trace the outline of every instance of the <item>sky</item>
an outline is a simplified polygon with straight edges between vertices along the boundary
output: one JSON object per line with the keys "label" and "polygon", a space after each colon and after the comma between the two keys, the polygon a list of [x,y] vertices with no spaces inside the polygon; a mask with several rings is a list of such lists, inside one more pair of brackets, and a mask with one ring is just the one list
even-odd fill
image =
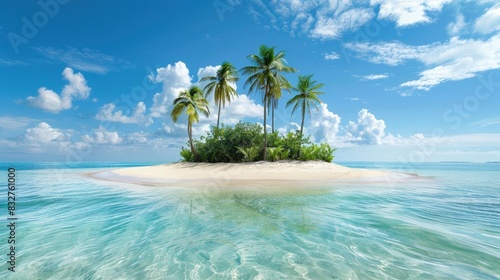
{"label": "sky", "polygon": [[[238,69],[251,65],[248,55],[257,53],[262,44],[284,51],[287,64],[297,69],[298,73],[285,75],[292,85],[296,85],[299,75],[313,75],[313,79],[323,84],[322,104],[305,118],[305,132],[315,142],[327,142],[337,148],[335,161],[396,161],[404,163],[443,161],[468,161],[477,162],[500,161],[500,2],[484,0],[368,0],[354,1],[296,0],[112,1],[41,0],[37,1],[1,1],[0,9],[0,161],[123,161],[172,162],[180,159],[179,150],[187,142],[187,127],[185,118],[174,124],[170,116],[173,98],[192,85],[204,86],[198,81],[206,75],[214,75],[222,62],[229,61]],[[247,76],[241,76],[234,86],[240,95],[221,111],[221,123],[233,125],[239,122],[263,123],[262,96],[243,87]],[[296,130],[300,123],[300,112],[293,114],[284,105],[296,92],[283,94],[275,118],[277,130],[281,133]],[[211,94],[211,115],[193,126],[194,136],[199,137],[218,121]]]}

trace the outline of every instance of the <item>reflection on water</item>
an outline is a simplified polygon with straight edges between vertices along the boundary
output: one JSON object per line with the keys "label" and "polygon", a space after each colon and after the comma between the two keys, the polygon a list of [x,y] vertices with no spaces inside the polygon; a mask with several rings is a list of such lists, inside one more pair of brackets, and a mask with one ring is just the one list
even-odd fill
{"label": "reflection on water", "polygon": [[[316,224],[306,212],[307,205],[306,202],[307,196],[287,195],[270,195],[267,193],[260,193],[248,191],[236,191],[213,189],[199,191],[194,191],[180,197],[180,209],[185,216],[189,212],[189,217],[195,221],[198,219],[206,220],[208,215],[214,223],[229,224],[234,224],[234,226],[244,227],[250,225],[258,228],[264,234],[270,234],[282,232],[291,229],[296,232],[307,233],[314,229]],[[314,195],[318,195],[317,191]]]}

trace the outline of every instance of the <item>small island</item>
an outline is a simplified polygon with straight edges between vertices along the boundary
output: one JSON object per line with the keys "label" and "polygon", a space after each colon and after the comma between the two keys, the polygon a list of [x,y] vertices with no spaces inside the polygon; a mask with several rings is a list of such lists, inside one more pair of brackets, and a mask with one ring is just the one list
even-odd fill
{"label": "small island", "polygon": [[223,125],[219,128],[214,126],[205,136],[193,140],[193,146],[196,150],[197,159],[189,148],[182,148],[180,153],[183,158],[182,162],[141,167],[134,167],[94,173],[92,177],[108,180],[147,186],[168,187],[185,187],[202,189],[208,187],[227,187],[233,190],[239,190],[293,192],[314,190],[306,187],[329,186],[335,183],[356,183],[360,178],[364,182],[378,182],[385,179],[388,173],[381,171],[348,168],[331,162],[334,157],[332,148],[328,144],[324,143],[318,145],[310,142],[309,137],[303,137],[299,131],[281,135],[276,131],[268,135],[268,146],[267,161],[262,160],[263,150],[260,144],[264,137],[262,128],[259,124],[239,123],[233,127]]}
{"label": "small island", "polygon": [[[287,65],[282,51],[276,53],[275,48],[262,45],[259,49],[259,54],[248,55],[251,65],[241,68],[241,73],[248,76],[244,85],[249,88],[250,93],[255,92],[262,95],[263,105],[263,124],[244,123],[240,122],[233,126],[220,125],[221,111],[238,94],[234,86],[239,77],[239,73],[231,63],[223,61],[215,76],[206,76],[200,80],[204,87],[193,86],[179,93],[178,97],[173,101],[173,108],[170,114],[173,121],[177,122],[183,117],[187,122],[188,143],[186,148],[182,148],[180,152],[183,162],[155,166],[127,168],[92,174],[97,178],[130,183],[159,186],[230,187],[257,186],[267,187],[284,185],[287,189],[313,185],[327,185],[340,179],[375,178],[388,175],[385,172],[347,168],[333,163],[335,149],[327,143],[313,143],[309,136],[304,135],[305,116],[311,112],[311,107],[317,108],[322,102],[319,98],[323,84],[312,79],[313,75],[298,76],[297,86],[292,86],[282,74],[298,72],[297,70]],[[279,101],[283,96],[283,91],[296,93],[285,105],[292,108],[292,115],[298,110],[301,114],[301,124],[299,130],[282,134],[275,130],[274,113]],[[200,115],[210,116],[210,103],[208,99],[212,93],[217,110],[217,124],[198,139],[193,139],[193,125],[199,122]],[[268,114],[271,118],[271,126],[267,125]]]}

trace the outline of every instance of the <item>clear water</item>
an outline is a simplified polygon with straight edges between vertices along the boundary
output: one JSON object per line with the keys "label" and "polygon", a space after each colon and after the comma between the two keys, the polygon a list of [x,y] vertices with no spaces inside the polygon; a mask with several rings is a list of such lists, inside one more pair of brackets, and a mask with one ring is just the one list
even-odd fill
{"label": "clear water", "polygon": [[[341,185],[333,184],[322,191],[309,194],[266,195],[252,192],[234,193],[212,188],[190,189],[142,187],[96,180],[82,176],[83,173],[111,167],[135,166],[139,164],[95,163],[69,166],[64,164],[44,163],[17,163],[11,165],[17,169],[17,220],[16,235],[17,261],[15,273],[8,271],[6,261],[8,231],[4,225],[0,231],[0,279],[298,279],[500,279],[500,164],[466,164],[426,163],[402,166],[396,163],[345,163],[350,167],[403,170],[426,176],[418,179],[381,182],[374,184]],[[0,218],[7,225],[6,192],[2,191]],[[0,180],[7,180],[7,165],[1,165]]]}

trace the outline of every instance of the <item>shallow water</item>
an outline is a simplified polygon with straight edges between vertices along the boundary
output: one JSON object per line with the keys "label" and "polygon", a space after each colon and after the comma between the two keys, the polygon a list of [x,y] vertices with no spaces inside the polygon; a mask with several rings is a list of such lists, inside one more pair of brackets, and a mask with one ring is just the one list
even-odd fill
{"label": "shallow water", "polygon": [[[17,184],[16,273],[8,271],[6,261],[8,230],[0,230],[2,264],[0,268],[0,279],[282,279],[500,279],[500,164],[420,164],[403,166],[395,163],[345,163],[352,167],[396,170],[416,173],[425,177],[389,180],[372,184],[368,182],[353,185],[333,184],[311,193],[269,195],[255,192],[235,192],[214,188],[191,189],[146,187],[96,180],[81,175],[108,167],[135,165],[114,163],[73,165],[15,163]],[[7,200],[2,198],[0,217],[7,225]],[[6,166],[2,166],[1,178],[7,178]]]}

